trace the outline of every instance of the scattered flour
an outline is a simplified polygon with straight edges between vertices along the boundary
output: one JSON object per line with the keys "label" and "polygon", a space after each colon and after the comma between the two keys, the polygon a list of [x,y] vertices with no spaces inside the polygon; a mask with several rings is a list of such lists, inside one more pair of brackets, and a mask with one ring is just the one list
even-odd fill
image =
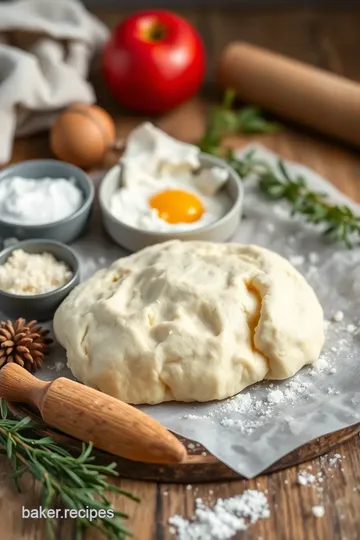
{"label": "scattered flour", "polygon": [[59,361],[55,362],[55,369],[57,373],[61,371],[65,366],[66,365],[62,362]]}
{"label": "scattered flour", "polygon": [[339,322],[343,321],[344,317],[344,313],[342,311],[338,310],[332,316],[332,321],[335,322]]}
{"label": "scattered flour", "polygon": [[353,324],[348,324],[346,328],[346,331],[351,334],[355,333],[355,332],[357,329],[357,327]]}
{"label": "scattered flour", "polygon": [[312,484],[315,482],[316,478],[314,475],[306,471],[300,471],[297,475],[297,483],[300,485],[307,485]]}
{"label": "scattered flour", "polygon": [[252,407],[253,401],[250,393],[245,394],[241,393],[236,396],[226,401],[220,405],[220,409],[222,413],[231,413],[229,412],[245,413],[249,411]]}
{"label": "scattered flour", "polygon": [[319,506],[313,506],[312,508],[312,512],[315,517],[320,518],[324,516],[325,512],[325,510],[323,506],[317,505]]}
{"label": "scattered flour", "polygon": [[306,392],[307,392],[310,385],[311,384],[307,382],[294,379],[292,379],[284,385],[287,387],[284,393],[285,398],[291,402],[292,403],[294,403],[297,398]]}
{"label": "scattered flour", "polygon": [[309,253],[309,259],[310,263],[316,265],[319,261],[320,258],[319,257],[318,253],[314,252],[310,252],[312,253]]}
{"label": "scattered flour", "polygon": [[288,219],[290,215],[289,210],[288,208],[279,204],[275,204],[273,207],[273,211],[276,216],[283,218]]}
{"label": "scattered flour", "polygon": [[327,393],[330,395],[339,395],[340,393],[336,388],[329,386],[327,390]]}
{"label": "scattered flour", "polygon": [[227,499],[218,499],[213,507],[207,506],[200,498],[196,499],[196,507],[194,516],[190,521],[176,514],[168,520],[171,526],[170,532],[177,536],[178,540],[226,540],[231,538],[239,531],[244,531],[248,529],[250,525],[255,523],[260,519],[264,519],[270,516],[269,508],[266,496],[262,492],[255,490],[246,490],[243,494]]}
{"label": "scattered flour", "polygon": [[328,462],[330,467],[332,467],[338,463],[340,462],[341,463],[342,458],[341,454],[337,453],[335,453],[333,457],[329,458]]}
{"label": "scattered flour", "polygon": [[282,402],[285,398],[283,393],[281,390],[277,389],[269,392],[267,397],[267,401],[271,403],[278,403]]}
{"label": "scattered flour", "polygon": [[99,264],[98,260],[93,257],[86,257],[81,258],[81,272],[84,279],[86,279],[93,275],[99,268]]}
{"label": "scattered flour", "polygon": [[301,255],[294,255],[289,257],[289,261],[290,261],[292,265],[296,266],[300,266],[304,263],[305,259],[305,257]]}
{"label": "scattered flour", "polygon": [[324,332],[327,332],[330,326],[331,322],[329,320],[325,319],[324,320],[323,326],[324,328]]}
{"label": "scattered flour", "polygon": [[184,419],[188,419],[192,420],[197,419],[202,419],[202,417],[198,415],[191,414],[187,414],[182,417]]}

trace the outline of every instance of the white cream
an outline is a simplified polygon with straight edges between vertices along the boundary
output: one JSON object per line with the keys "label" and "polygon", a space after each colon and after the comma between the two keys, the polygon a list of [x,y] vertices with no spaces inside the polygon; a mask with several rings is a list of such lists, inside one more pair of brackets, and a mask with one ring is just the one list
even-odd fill
{"label": "white cream", "polygon": [[212,196],[216,194],[225,184],[228,179],[228,172],[226,169],[219,167],[212,167],[209,169],[202,169],[199,174],[194,177],[194,183],[197,189],[201,191],[205,195]]}
{"label": "white cream", "polygon": [[[217,167],[208,168],[198,172],[200,165],[200,150],[196,146],[175,140],[149,123],[144,123],[132,132],[129,138],[126,150],[120,161],[122,165],[122,185],[112,196],[110,202],[110,211],[118,219],[134,228],[164,232],[193,230],[214,223],[223,217],[231,209],[232,202],[228,194],[220,191],[228,179],[228,171]],[[158,212],[150,206],[149,201],[153,195],[163,191],[179,190],[189,192],[196,196],[201,202],[205,210],[199,219],[190,223],[169,223],[158,216]]]}
{"label": "white cream", "polygon": [[50,178],[34,179],[19,177],[11,177],[0,181],[0,220],[23,225],[39,225],[46,224],[61,220],[69,216],[78,210],[81,206],[83,202],[83,193],[76,185],[73,179],[68,180],[63,178],[56,179]]}

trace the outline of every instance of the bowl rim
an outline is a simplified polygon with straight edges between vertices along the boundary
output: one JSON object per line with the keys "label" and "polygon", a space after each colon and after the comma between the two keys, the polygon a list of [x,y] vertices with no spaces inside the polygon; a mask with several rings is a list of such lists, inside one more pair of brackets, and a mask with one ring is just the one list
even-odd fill
{"label": "bowl rim", "polygon": [[[74,250],[65,244],[61,242],[49,239],[29,239],[18,242],[0,251],[0,260],[6,255],[5,262],[11,253],[17,249],[23,249],[26,245],[47,244],[59,247],[70,253],[74,260],[75,264],[71,269],[73,271],[73,275],[69,281],[63,285],[45,293],[28,295],[12,293],[5,291],[0,288],[0,296],[10,299],[16,300],[29,301],[47,299],[60,292],[64,292],[68,289],[72,288],[76,283],[80,276],[80,261]],[[63,262],[66,262],[64,260],[57,257],[51,252],[54,256]],[[0,262],[1,267],[4,263]]]}
{"label": "bowl rim", "polygon": [[38,224],[23,224],[19,222],[11,221],[6,220],[0,217],[0,224],[13,227],[21,227],[29,231],[34,231],[46,228],[54,228],[59,225],[66,223],[75,219],[90,207],[93,203],[95,196],[95,187],[93,182],[87,173],[77,166],[61,160],[53,159],[32,159],[19,162],[3,168],[0,172],[0,182],[13,170],[29,164],[47,164],[50,166],[55,163],[60,164],[77,174],[80,172],[88,184],[90,191],[78,210],[66,217],[59,220],[48,223]]}
{"label": "bowl rim", "polygon": [[[196,228],[183,231],[158,231],[154,229],[148,230],[134,227],[122,221],[112,214],[104,201],[103,188],[108,177],[115,169],[121,170],[121,165],[120,161],[110,168],[105,174],[101,180],[99,187],[98,194],[99,205],[101,210],[109,218],[129,231],[142,234],[145,236],[152,236],[155,234],[160,237],[167,238],[171,237],[180,239],[190,234],[211,232],[225,222],[243,207],[244,199],[244,187],[240,177],[234,168],[221,158],[204,152],[199,153],[200,160],[205,159],[211,161],[213,166],[217,166],[229,171],[229,175],[231,175],[235,181],[237,188],[237,195],[233,200],[233,204],[225,214],[219,219],[209,224]],[[200,169],[202,168],[200,163]]]}

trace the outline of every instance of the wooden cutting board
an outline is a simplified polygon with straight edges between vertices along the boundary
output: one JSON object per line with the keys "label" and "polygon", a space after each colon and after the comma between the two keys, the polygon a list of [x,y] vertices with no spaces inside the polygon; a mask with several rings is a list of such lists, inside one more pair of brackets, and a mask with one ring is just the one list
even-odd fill
{"label": "wooden cutting board", "polygon": [[[120,476],[132,479],[173,483],[188,483],[213,481],[238,480],[242,477],[209,453],[198,443],[179,437],[189,451],[187,460],[179,464],[153,464],[137,462],[125,459],[94,449],[94,454],[98,463],[105,464],[116,462]],[[300,464],[327,453],[356,435],[360,433],[360,423],[355,425],[318,438],[295,450],[285,456],[266,470],[265,474],[277,471]],[[61,433],[43,423],[38,413],[32,410],[27,406],[16,403],[9,403],[9,409],[14,416],[19,419],[29,416],[40,425],[36,432],[42,436],[50,436],[63,445],[71,452],[79,452],[81,448],[81,442],[76,439]]]}

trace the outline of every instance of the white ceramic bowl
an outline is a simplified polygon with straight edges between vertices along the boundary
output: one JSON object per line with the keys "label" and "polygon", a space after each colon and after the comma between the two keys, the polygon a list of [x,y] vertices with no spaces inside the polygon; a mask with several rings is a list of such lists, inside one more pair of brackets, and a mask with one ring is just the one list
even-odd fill
{"label": "white ceramic bowl", "polygon": [[206,168],[215,166],[227,169],[229,173],[229,178],[225,188],[233,201],[231,208],[221,219],[213,223],[191,231],[181,232],[161,232],[142,230],[128,225],[112,215],[109,209],[112,194],[118,189],[121,181],[121,165],[117,164],[109,170],[102,180],[99,191],[99,200],[103,223],[106,230],[113,240],[130,251],[134,252],[154,244],[174,239],[204,241],[223,242],[229,239],[235,233],[241,218],[244,194],[242,182],[236,171],[223,160],[207,154],[200,154],[201,167]]}
{"label": "white ceramic bowl", "polygon": [[15,238],[19,240],[34,239],[46,239],[58,241],[67,244],[72,242],[83,233],[90,219],[95,193],[95,189],[92,181],[86,173],[79,168],[63,161],[50,159],[38,159],[21,162],[5,168],[0,172],[0,181],[17,176],[21,176],[27,178],[40,179],[45,177],[58,178],[74,178],[77,186],[80,188],[84,196],[84,200],[81,206],[76,212],[65,218],[51,223],[36,225],[24,225],[5,221],[0,218],[0,245],[2,239],[11,238]]}

